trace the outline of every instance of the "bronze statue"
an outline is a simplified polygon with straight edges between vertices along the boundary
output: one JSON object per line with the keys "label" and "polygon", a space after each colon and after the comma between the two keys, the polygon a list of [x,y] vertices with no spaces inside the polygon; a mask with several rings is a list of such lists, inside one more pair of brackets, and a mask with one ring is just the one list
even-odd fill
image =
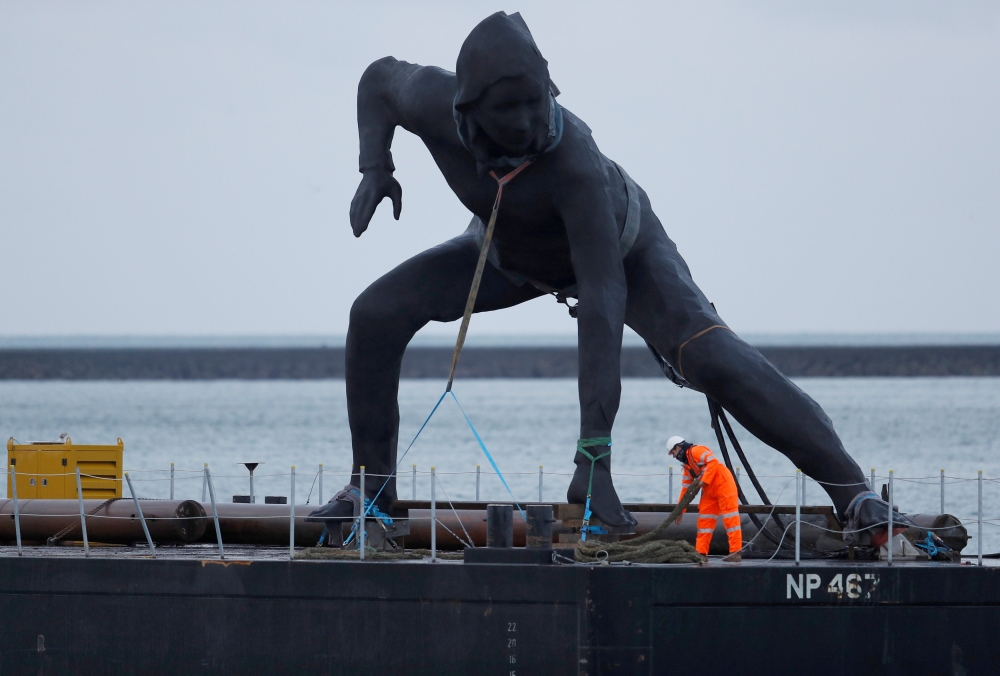
{"label": "bronze statue", "polygon": [[[371,474],[389,475],[395,468],[399,416],[397,397],[401,360],[411,337],[429,321],[450,322],[462,316],[499,180],[512,171],[523,169],[506,187],[474,312],[502,310],[550,292],[567,305],[575,298],[579,348],[580,446],[575,455],[576,471],[566,496],[570,503],[584,503],[592,475],[592,513],[617,532],[631,532],[636,520],[622,507],[612,481],[609,443],[620,399],[620,354],[624,324],[632,327],[692,389],[708,394],[759,439],[782,453],[809,476],[823,483],[841,516],[865,528],[886,521],[887,505],[871,493],[861,469],[847,453],[822,408],[728,328],[693,280],[691,272],[654,213],[645,192],[619,166],[600,152],[586,123],[556,102],[559,91],[549,76],[547,65],[520,15],[497,12],[475,27],[460,49],[455,73],[385,57],[368,66],[357,89],[361,181],[351,205],[350,218],[355,237],[363,235],[379,202],[390,197],[395,219],[400,215],[402,190],[395,178],[390,146],[397,126],[417,135],[425,144],[456,196],[475,215],[464,233],[406,261],[370,285],[352,306],[346,353],[346,381],[355,470],[363,464]],[[334,501],[317,516],[350,517],[350,503]],[[387,511],[396,496],[394,479],[377,498],[378,507]]]}

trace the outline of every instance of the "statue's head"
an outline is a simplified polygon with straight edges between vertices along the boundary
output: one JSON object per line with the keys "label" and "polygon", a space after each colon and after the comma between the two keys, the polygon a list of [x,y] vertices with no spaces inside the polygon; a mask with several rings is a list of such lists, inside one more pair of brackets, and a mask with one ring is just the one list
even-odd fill
{"label": "statue's head", "polygon": [[454,112],[460,138],[476,158],[481,173],[494,166],[515,166],[553,146],[562,132],[561,112],[554,100],[559,91],[550,80],[546,61],[540,53],[526,25],[519,14],[508,15],[499,11],[478,24],[462,45],[456,68],[458,88],[454,103]]}

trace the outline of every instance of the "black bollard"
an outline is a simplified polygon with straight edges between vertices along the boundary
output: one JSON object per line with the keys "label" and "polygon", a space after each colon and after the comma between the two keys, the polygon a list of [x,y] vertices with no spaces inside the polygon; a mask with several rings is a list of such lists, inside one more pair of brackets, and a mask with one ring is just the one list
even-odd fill
{"label": "black bollard", "polygon": [[527,505],[526,510],[527,527],[526,536],[526,547],[534,549],[552,549],[552,538],[553,510],[551,505]]}
{"label": "black bollard", "polygon": [[513,548],[513,506],[501,504],[488,504],[487,509],[487,547],[496,548]]}

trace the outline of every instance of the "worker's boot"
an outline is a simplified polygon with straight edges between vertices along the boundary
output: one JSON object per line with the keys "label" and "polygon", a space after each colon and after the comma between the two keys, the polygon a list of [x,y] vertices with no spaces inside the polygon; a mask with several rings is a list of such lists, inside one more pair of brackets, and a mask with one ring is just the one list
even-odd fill
{"label": "worker's boot", "polygon": [[[592,513],[602,524],[617,533],[628,534],[634,533],[636,522],[635,518],[623,508],[614,488],[610,468],[610,455],[598,460],[594,464],[592,491],[590,506]],[[578,451],[574,459],[576,469],[567,492],[567,502],[573,504],[586,504],[591,468],[591,460]],[[608,450],[608,446],[595,446],[585,449],[595,457]]]}
{"label": "worker's boot", "polygon": [[737,563],[743,562],[742,561],[741,551],[737,551],[730,554],[722,559],[724,562]]}

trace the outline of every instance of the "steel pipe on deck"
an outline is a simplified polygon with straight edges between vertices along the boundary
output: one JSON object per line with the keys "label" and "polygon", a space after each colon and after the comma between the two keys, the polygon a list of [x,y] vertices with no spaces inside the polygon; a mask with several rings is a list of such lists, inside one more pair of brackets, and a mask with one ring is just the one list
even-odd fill
{"label": "steel pipe on deck", "polygon": [[[445,528],[464,537],[463,525],[477,547],[486,546],[485,510],[459,509],[454,512],[449,510],[438,510],[438,520],[443,527],[438,529],[437,544],[439,549],[462,550],[462,543]],[[966,546],[968,539],[966,529],[956,517],[949,515],[932,515],[908,514],[920,528],[911,530],[919,540],[926,537],[926,529],[931,528],[951,547],[959,551]],[[802,545],[808,549],[831,552],[844,548],[841,534],[834,529],[826,516],[819,514],[803,514],[802,519]],[[405,541],[407,548],[428,548],[430,544],[430,510],[410,509],[410,532]],[[663,540],[684,540],[694,544],[697,533],[697,514],[685,514],[681,524],[671,524],[662,535]],[[740,514],[744,542],[752,541],[758,551],[773,552],[777,546],[758,530],[747,514]],[[663,522],[669,514],[665,512],[649,512],[633,511],[637,523],[635,536],[623,536],[622,540],[645,534]],[[717,520],[710,546],[710,554],[728,554],[728,539],[721,521]],[[525,521],[515,514],[513,539],[515,548],[525,546]],[[764,514],[761,522],[777,541],[781,539],[781,528]],[[559,534],[569,534],[571,530],[557,522],[553,527],[553,543],[559,544]],[[781,521],[786,527],[792,523],[786,515]],[[791,543],[790,536],[786,534],[785,541]]]}
{"label": "steel pipe on deck", "polygon": [[[231,544],[290,545],[290,506],[286,504],[217,503],[219,522],[223,543]],[[315,546],[323,532],[323,523],[306,522],[304,518],[318,509],[321,505],[296,505],[295,510],[295,546],[306,547]],[[203,535],[202,541],[215,543],[215,531]]]}
{"label": "steel pipe on deck", "polygon": [[[142,500],[142,509],[152,540],[158,543],[188,543],[198,541],[205,532],[207,524],[206,513],[197,501]],[[71,528],[62,536],[61,541],[75,541],[82,537],[78,500],[31,499],[17,501],[22,540],[42,543],[67,528]],[[141,521],[131,498],[119,498],[109,502],[98,500],[82,500],[86,519],[89,542],[124,544],[146,541]],[[0,540],[11,541],[15,540],[14,500],[0,500]]]}

